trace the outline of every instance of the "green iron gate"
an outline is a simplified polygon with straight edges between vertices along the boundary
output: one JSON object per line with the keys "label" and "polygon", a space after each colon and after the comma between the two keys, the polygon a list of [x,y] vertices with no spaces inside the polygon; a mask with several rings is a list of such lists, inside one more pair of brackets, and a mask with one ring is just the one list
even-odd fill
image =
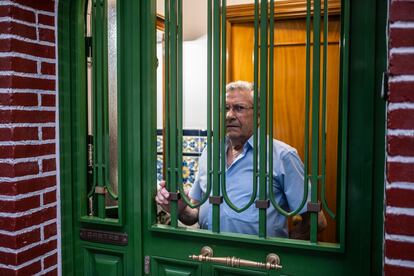
{"label": "green iron gate", "polygon": [[[59,63],[62,212],[63,274],[104,275],[323,275],[354,273],[364,275],[377,272],[381,265],[377,258],[382,246],[372,243],[382,232],[370,232],[382,223],[375,210],[379,194],[374,184],[374,166],[379,162],[371,145],[374,132],[384,119],[379,110],[383,104],[376,94],[383,62],[375,66],[375,59],[384,60],[382,44],[382,35],[374,36],[384,23],[384,7],[373,2],[359,3],[341,2],[341,47],[339,112],[337,211],[332,211],[325,198],[326,142],[326,122],[327,34],[329,1],[306,1],[306,77],[305,108],[304,195],[301,205],[295,210],[286,211],[280,207],[272,195],[272,185],[267,185],[268,169],[273,166],[272,145],[267,136],[274,133],[272,121],[277,106],[273,106],[274,45],[275,1],[254,1],[254,84],[254,149],[252,197],[249,203],[241,208],[236,207],[226,193],[225,162],[220,156],[225,156],[225,112],[226,58],[226,0],[207,0],[207,19],[207,149],[208,192],[199,204],[194,206],[186,195],[182,184],[183,102],[183,85],[182,0],[166,0],[164,25],[165,41],[165,130],[164,147],[167,187],[194,208],[214,197],[221,198],[234,210],[241,213],[256,201],[267,202],[285,216],[297,215],[305,204],[318,205],[319,199],[326,215],[337,220],[337,240],[333,242],[318,242],[318,213],[310,214],[310,239],[305,241],[267,236],[266,227],[266,208],[259,208],[259,232],[258,236],[220,232],[220,201],[213,201],[213,222],[211,230],[191,229],[179,225],[176,200],[172,202],[170,225],[157,223],[154,196],[156,189],[156,108],[155,1],[118,1],[95,0],[86,1],[61,2],[59,12]],[[279,262],[266,258],[277,254]],[[220,257],[235,256],[232,260]],[[375,147],[381,148],[381,140]]]}

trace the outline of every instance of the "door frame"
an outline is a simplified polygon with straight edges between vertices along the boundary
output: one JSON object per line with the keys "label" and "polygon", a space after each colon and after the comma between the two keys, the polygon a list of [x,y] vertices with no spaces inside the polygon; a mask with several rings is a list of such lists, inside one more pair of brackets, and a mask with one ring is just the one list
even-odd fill
{"label": "door frame", "polygon": [[[372,251],[370,271],[363,271],[369,274],[380,274],[382,270],[383,252],[383,238],[385,134],[385,101],[380,94],[382,86],[382,73],[386,70],[387,58],[386,44],[387,4],[382,1],[369,0],[369,1],[352,1],[350,13],[350,34],[351,42],[349,50],[349,84],[348,141],[347,192],[346,233],[358,233],[361,243],[346,244],[346,250],[360,249],[360,255],[352,257],[347,263],[355,260],[366,262],[367,253]],[[153,123],[149,92],[156,88],[150,84],[155,77],[155,63],[152,59],[155,55],[155,48],[151,39],[155,42],[155,1],[118,0],[120,15],[120,43],[119,52],[122,72],[119,87],[129,100],[123,102],[126,115],[130,120],[123,126],[131,130],[125,138],[128,143],[128,153],[125,157],[123,173],[127,175],[124,188],[126,196],[125,205],[130,207],[125,214],[125,229],[129,236],[129,245],[126,250],[131,257],[126,264],[128,275],[140,275],[143,271],[142,241],[143,232],[142,226],[143,212],[149,212],[143,204],[142,193],[145,180],[142,173],[149,169],[149,163],[145,161],[145,146],[149,144],[154,135],[145,130]],[[79,78],[76,71],[77,53],[83,42],[79,41],[81,27],[83,23],[82,4],[84,0],[73,1],[61,0],[58,5],[58,45],[59,127],[61,211],[62,243],[62,268],[65,274],[72,274],[77,264],[79,246],[77,228],[78,222],[73,207],[73,191],[74,149],[71,142],[71,130],[73,126],[72,110],[74,106],[70,96],[77,87]],[[368,216],[362,221],[357,209],[352,207],[352,202],[359,201],[366,194],[370,199],[359,209],[366,210]],[[361,233],[358,227],[360,223],[368,223],[370,232]],[[354,185],[362,182],[369,184],[355,192]],[[149,68],[154,68],[153,74]]]}

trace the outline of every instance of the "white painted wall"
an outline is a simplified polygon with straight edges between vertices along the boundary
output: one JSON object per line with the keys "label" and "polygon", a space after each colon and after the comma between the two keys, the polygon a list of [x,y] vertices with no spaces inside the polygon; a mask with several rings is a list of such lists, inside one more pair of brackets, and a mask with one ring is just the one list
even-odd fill
{"label": "white painted wall", "polygon": [[[183,129],[207,129],[206,117],[207,109],[206,103],[207,99],[207,40],[206,36],[207,26],[207,0],[183,0],[183,35],[184,39],[183,48],[183,100],[184,104],[183,115]],[[162,129],[163,110],[162,103],[162,51],[161,44],[157,43],[157,56],[159,61],[159,65],[157,71],[157,128]],[[254,0],[227,0],[227,6],[241,4],[254,3]],[[164,6],[165,0],[157,0],[157,13],[164,16]],[[159,37],[156,41],[160,41]]]}
{"label": "white painted wall", "polygon": [[[183,6],[183,38],[185,41],[190,40],[194,40],[204,35],[207,31],[207,0],[183,0],[182,4]],[[165,0],[157,0],[157,14],[164,16],[165,12],[164,6],[165,4]]]}
{"label": "white painted wall", "polygon": [[[207,129],[207,42],[206,35],[200,38],[192,41],[185,41],[183,44],[183,129]],[[159,66],[157,70],[157,128],[162,129],[162,118],[163,114],[162,99],[162,51],[161,44],[157,43],[157,55],[159,62]]]}

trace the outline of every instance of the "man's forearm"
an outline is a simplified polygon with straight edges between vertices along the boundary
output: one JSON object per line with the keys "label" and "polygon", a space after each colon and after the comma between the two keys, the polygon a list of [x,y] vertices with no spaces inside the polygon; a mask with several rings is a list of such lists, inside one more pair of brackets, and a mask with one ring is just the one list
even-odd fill
{"label": "man's forearm", "polygon": [[196,223],[198,219],[198,212],[199,212],[198,208],[191,208],[188,206],[186,206],[184,210],[179,214],[179,220],[183,223],[187,225],[192,225]]}

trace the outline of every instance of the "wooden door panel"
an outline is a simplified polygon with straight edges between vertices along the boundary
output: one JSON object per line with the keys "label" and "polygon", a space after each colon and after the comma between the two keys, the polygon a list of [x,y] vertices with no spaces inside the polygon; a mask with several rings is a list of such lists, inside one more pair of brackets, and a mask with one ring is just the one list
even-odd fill
{"label": "wooden door panel", "polygon": [[[283,20],[275,22],[274,86],[274,114],[273,119],[274,137],[296,148],[300,156],[304,160],[305,110],[306,82],[306,24],[305,19]],[[326,146],[326,196],[329,208],[335,213],[336,209],[337,174],[337,165],[339,86],[339,63],[340,53],[339,44],[340,26],[339,17],[331,17],[329,21],[327,60],[327,90]],[[237,21],[228,24],[229,33],[228,52],[228,77],[228,81],[241,80],[254,81],[253,69],[254,43],[254,26],[252,21],[247,22]],[[337,242],[335,220],[328,216],[328,228],[321,234],[320,241]],[[323,58],[321,53],[321,68],[322,70]],[[313,48],[311,43],[310,52],[312,53]],[[321,117],[320,126],[323,123]],[[312,69],[309,74],[312,76]],[[309,86],[312,87],[312,80]]]}
{"label": "wooden door panel", "polygon": [[102,251],[90,250],[86,249],[85,256],[85,269],[86,275],[107,276],[119,276],[123,275],[123,256],[116,254],[111,254],[107,251]]}
{"label": "wooden door panel", "polygon": [[253,54],[254,42],[254,27],[250,24],[231,24],[229,32],[228,55],[229,56],[228,63],[228,73],[229,71],[228,81],[236,80],[240,80],[253,81],[253,64],[254,58]]}

